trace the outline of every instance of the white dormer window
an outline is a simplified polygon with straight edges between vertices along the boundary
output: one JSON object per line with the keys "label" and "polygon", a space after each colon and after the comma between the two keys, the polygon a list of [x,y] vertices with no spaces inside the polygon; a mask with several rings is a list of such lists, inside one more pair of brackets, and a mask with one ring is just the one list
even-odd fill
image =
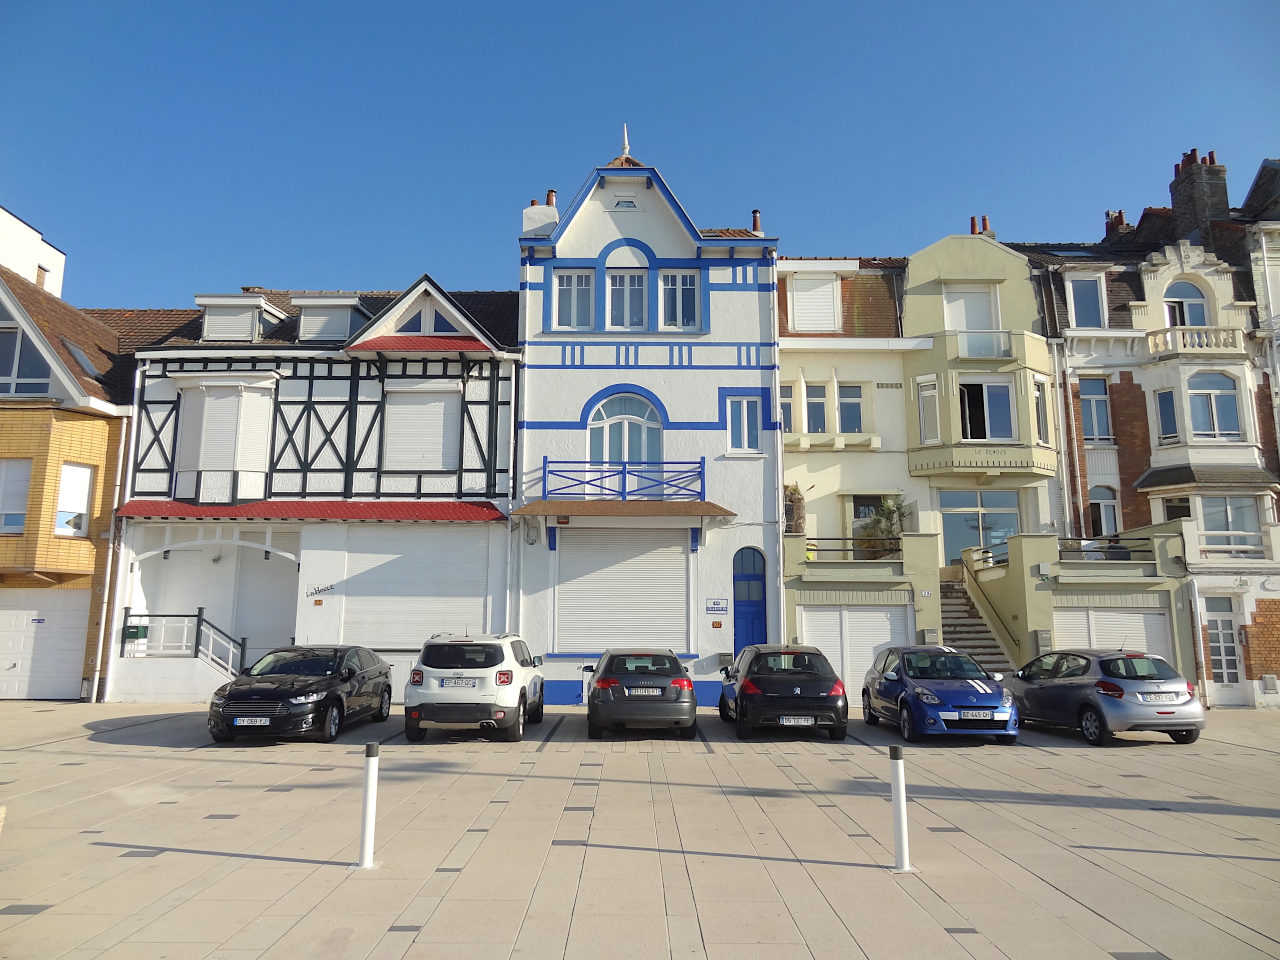
{"label": "white dormer window", "polygon": [[203,339],[207,341],[256,342],[261,336],[265,327],[272,326],[287,318],[285,313],[258,294],[234,294],[230,295],[202,295],[195,298],[196,304],[204,310]]}
{"label": "white dormer window", "polygon": [[835,274],[794,275],[792,280],[791,309],[791,331],[806,333],[821,333],[838,332],[841,327],[841,314],[839,298],[839,281]]}
{"label": "white dormer window", "polygon": [[1207,325],[1206,301],[1203,293],[1192,283],[1185,281],[1179,281],[1170,285],[1164,295],[1167,321],[1170,327],[1198,326],[1202,327]]}
{"label": "white dormer window", "polygon": [[325,340],[336,341],[345,340],[362,325],[369,315],[360,303],[358,296],[354,294],[295,295],[292,299],[293,304],[300,309],[298,340]]}
{"label": "white dormer window", "polygon": [[1105,284],[1103,275],[1082,275],[1071,274],[1066,276],[1068,310],[1071,326],[1077,328],[1102,328],[1106,326]]}

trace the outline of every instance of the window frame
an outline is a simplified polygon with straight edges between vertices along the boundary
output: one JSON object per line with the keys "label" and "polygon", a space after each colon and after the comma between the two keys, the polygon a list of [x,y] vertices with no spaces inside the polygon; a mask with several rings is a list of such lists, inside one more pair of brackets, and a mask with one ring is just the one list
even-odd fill
{"label": "window frame", "polygon": [[[54,535],[84,539],[89,537],[88,527],[92,512],[95,473],[94,466],[71,462],[64,462],[60,470],[53,531]],[[78,500],[73,505],[82,509],[67,509],[68,503],[66,498],[69,479],[78,486],[83,482],[84,488],[83,504]],[[82,523],[79,528],[63,523],[64,514],[82,517]],[[71,470],[71,479],[67,476]]]}
{"label": "window frame", "polygon": [[[33,463],[30,458],[0,458],[0,535],[22,535],[25,531],[25,525],[30,499],[30,480]],[[6,501],[6,491],[10,492],[11,500]],[[19,472],[24,476],[21,480],[16,479]],[[21,494],[17,493],[19,482],[22,488]],[[17,518],[15,523],[9,518]],[[20,505],[21,510],[14,509]]]}
{"label": "window frame", "polygon": [[[380,469],[384,473],[436,474],[456,473],[463,465],[461,432],[465,411],[461,383],[454,381],[401,387],[397,385],[388,385],[383,404]],[[440,435],[440,465],[436,466],[413,462],[407,459],[394,459],[389,455],[393,447],[399,448],[400,437],[392,437],[392,428],[396,421],[409,414],[392,415],[392,411],[402,409],[413,401],[422,405],[412,420],[420,421],[428,403],[440,403],[444,405],[441,413],[442,431]],[[419,448],[416,453],[420,462],[423,458],[424,449]],[[395,427],[399,431],[406,429],[402,423]]]}
{"label": "window frame", "polygon": [[[1113,536],[1121,531],[1118,491],[1112,487],[1104,484],[1089,487],[1089,517],[1093,537]],[[1095,491],[1106,491],[1110,493],[1110,498],[1095,497]]]}
{"label": "window frame", "polygon": [[[595,304],[595,271],[588,269],[565,269],[554,271],[555,295],[552,320],[553,328],[562,331],[589,331],[595,328],[594,308]],[[561,323],[562,314],[561,305],[566,295],[565,291],[571,291],[568,295],[570,317],[568,323]],[[579,316],[580,291],[586,289],[586,320]],[[564,284],[563,280],[571,280],[575,282]]]}
{"label": "window frame", "polygon": [[[941,444],[941,426],[938,383],[935,378],[916,380],[919,441],[921,446]],[[926,436],[926,410],[932,410],[932,436]]]}
{"label": "window frame", "polygon": [[[1178,424],[1177,394],[1174,389],[1170,388],[1154,391],[1155,417],[1156,426],[1157,446],[1167,446],[1176,444],[1180,442],[1180,434]],[[1166,423],[1166,417],[1172,422]],[[1168,432],[1166,428],[1171,428],[1172,432]]]}
{"label": "window frame", "polygon": [[[1108,325],[1107,304],[1105,293],[1105,273],[1073,272],[1064,273],[1069,322],[1072,328],[1083,329],[1106,329]],[[1077,317],[1075,288],[1078,283],[1082,285],[1087,282],[1092,282],[1095,286],[1098,310],[1098,323],[1080,323]]]}
{"label": "window frame", "polygon": [[[701,319],[699,270],[663,269],[659,271],[658,290],[660,299],[658,324],[662,329],[695,332],[701,330]],[[674,319],[669,316],[667,290],[670,286],[676,291],[674,302],[678,309],[678,316]],[[685,290],[691,291],[691,304],[686,303]],[[692,317],[686,317],[685,307],[691,305]]]}
{"label": "window frame", "polygon": [[[1022,535],[1021,520],[1022,498],[1017,490],[999,489],[982,490],[971,488],[938,488],[938,510],[943,522],[943,539],[944,559],[949,562],[950,558],[946,557],[946,517],[950,515],[971,516],[976,518],[976,528],[979,534],[977,545],[989,550],[1007,541],[1008,537],[1003,540],[987,542],[990,528],[984,521],[984,517],[997,515],[1006,517],[1014,516],[1014,532],[1008,536]],[[944,506],[943,499],[949,494],[974,495],[974,505]],[[983,504],[983,498],[997,496],[1001,494],[1014,494],[1014,503],[1012,507]]]}
{"label": "window frame", "polygon": [[[789,288],[789,330],[794,333],[839,333],[842,329],[841,281],[837,273],[792,273]],[[799,299],[811,298],[816,302],[825,298],[824,294],[830,298],[830,314],[826,313],[827,304],[823,304],[823,315],[820,320],[801,320]],[[806,288],[803,292],[799,288],[802,282],[806,282]]]}
{"label": "window frame", "polygon": [[[1242,405],[1239,398],[1240,384],[1238,379],[1222,371],[1209,370],[1190,375],[1186,380],[1189,416],[1190,437],[1194,440],[1216,440],[1230,442],[1246,442],[1245,422],[1242,417]],[[1219,428],[1220,413],[1218,400],[1230,398],[1237,427],[1236,431],[1224,431]],[[1193,388],[1192,381],[1203,375],[1220,376],[1232,382],[1232,389],[1212,388]],[[1204,432],[1196,429],[1196,398],[1205,398],[1212,429]]]}
{"label": "window frame", "polygon": [[[661,414],[654,403],[647,398],[635,393],[619,393],[606,397],[592,409],[587,419],[587,462],[591,464],[652,463],[663,463],[664,427]],[[643,412],[624,411],[612,413],[605,409],[619,399],[628,399],[642,402],[646,406]],[[612,424],[620,424],[618,438],[625,452],[622,460],[611,457],[615,438]],[[644,453],[644,459],[637,459],[631,445],[637,439]],[[600,456],[596,456],[594,449],[597,436],[599,438]],[[635,431],[630,427],[636,425]]]}
{"label": "window frame", "polygon": [[[805,383],[804,407],[805,415],[805,433],[827,434],[827,384],[823,383],[819,384]],[[821,429],[814,429],[814,408],[820,412]],[[811,391],[821,391],[820,399],[811,396]]]}
{"label": "window frame", "polygon": [[[863,388],[862,384],[838,383],[836,389],[836,425],[840,434],[864,434],[863,400],[864,402]],[[856,420],[856,429],[850,430],[846,428],[845,416],[848,410]],[[847,398],[842,395],[847,390],[856,392],[856,396]]]}
{"label": "window frame", "polygon": [[[728,452],[736,454],[763,454],[762,435],[764,431],[761,415],[762,405],[760,396],[727,396],[726,401],[726,419]],[[754,446],[751,441],[753,431],[755,438]],[[735,432],[741,434],[736,439]]]}
{"label": "window frame", "polygon": [[[1183,327],[1210,327],[1208,298],[1197,284],[1187,279],[1180,279],[1172,282],[1166,286],[1162,299],[1164,303],[1166,324],[1168,328]],[[1169,291],[1180,284],[1186,284],[1197,291],[1199,297],[1169,297]],[[1201,308],[1200,322],[1189,322],[1187,306],[1197,303]]]}
{"label": "window frame", "polygon": [[[37,342],[16,324],[0,323],[0,336],[13,335],[12,353],[7,370],[0,368],[0,398],[17,397],[38,397],[51,395],[55,379],[53,366],[44,355]],[[41,376],[22,376],[22,364],[35,361],[45,369]]]}
{"label": "window frame", "polygon": [[[1108,377],[1080,376],[1078,380],[1081,418],[1081,437],[1085,443],[1114,444],[1114,431],[1109,402],[1109,391],[1110,383]],[[1086,382],[1091,384],[1099,382],[1102,386],[1102,395],[1085,395],[1084,386]],[[1097,433],[1097,411],[1100,405],[1106,421],[1106,433]],[[1086,417],[1086,408],[1089,412]]]}
{"label": "window frame", "polygon": [[794,433],[793,405],[794,399],[794,384],[779,384],[779,421],[784,434]]}
{"label": "window frame", "polygon": [[[647,269],[607,269],[606,274],[607,302],[606,307],[606,325],[608,329],[616,331],[645,331],[648,327],[647,295],[648,291]],[[615,301],[620,291],[624,317],[622,322],[616,322]],[[639,300],[638,311],[633,311],[633,294],[639,291]],[[615,286],[616,279],[626,281],[620,285]]]}
{"label": "window frame", "polygon": [[1033,382],[1033,414],[1035,425],[1037,443],[1044,446],[1051,446],[1051,442],[1049,422],[1049,402],[1048,381],[1037,377]]}
{"label": "window frame", "polygon": [[[1018,420],[1015,399],[1014,383],[1011,378],[962,378],[958,385],[958,399],[961,427],[961,439],[967,443],[1018,443]],[[1009,412],[1009,436],[993,436],[991,424],[991,405],[989,399],[989,391],[993,388],[1001,388],[1007,391],[1007,404]],[[980,437],[968,436],[971,429],[971,419],[968,414],[966,399],[968,388],[981,388],[984,436]]]}

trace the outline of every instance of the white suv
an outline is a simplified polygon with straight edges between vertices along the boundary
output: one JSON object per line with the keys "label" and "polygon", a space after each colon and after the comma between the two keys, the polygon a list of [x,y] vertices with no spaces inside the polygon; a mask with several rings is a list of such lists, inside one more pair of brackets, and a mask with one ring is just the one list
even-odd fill
{"label": "white suv", "polygon": [[524,642],[516,634],[467,636],[437,634],[426,642],[406,684],[404,700],[405,736],[411,742],[423,742],[428,728],[478,728],[498,731],[502,740],[521,741],[525,723],[539,723],[543,719],[544,701],[542,658],[532,656]]}

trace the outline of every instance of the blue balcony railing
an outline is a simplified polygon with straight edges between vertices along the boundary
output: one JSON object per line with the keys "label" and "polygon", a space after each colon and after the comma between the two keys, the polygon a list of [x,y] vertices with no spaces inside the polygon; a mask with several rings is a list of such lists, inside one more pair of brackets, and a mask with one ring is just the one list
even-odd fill
{"label": "blue balcony railing", "polygon": [[555,499],[683,500],[698,501],[705,500],[705,458],[693,461],[626,462],[598,462],[543,459],[542,500]]}

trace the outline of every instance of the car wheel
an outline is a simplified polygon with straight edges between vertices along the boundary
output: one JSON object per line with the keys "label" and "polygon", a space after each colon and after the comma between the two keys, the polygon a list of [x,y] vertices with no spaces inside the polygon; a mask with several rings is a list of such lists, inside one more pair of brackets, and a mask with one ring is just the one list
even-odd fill
{"label": "car wheel", "polygon": [[341,729],[342,723],[342,708],[338,703],[332,703],[326,712],[320,737],[321,742],[330,743],[336,739]]}
{"label": "car wheel", "polygon": [[1097,746],[1105,745],[1111,739],[1111,733],[1101,712],[1093,706],[1086,706],[1081,711],[1079,717],[1079,724],[1083,737],[1090,745]]}
{"label": "car wheel", "polygon": [[836,741],[845,740],[848,734],[847,724],[842,724],[829,729],[828,734],[831,740]]}
{"label": "car wheel", "polygon": [[509,742],[517,742],[522,741],[526,714],[526,704],[522,697],[517,706],[515,722],[500,730],[500,739]]}
{"label": "car wheel", "polygon": [[217,743],[224,743],[229,742],[235,738],[235,734],[229,730],[210,727],[209,732],[213,741]]}
{"label": "car wheel", "polygon": [[690,740],[694,739],[697,735],[697,727],[696,722],[688,726],[679,728],[679,735],[681,739]]}
{"label": "car wheel", "polygon": [[602,738],[603,734],[603,730],[602,726],[593,720],[589,714],[587,724],[587,731],[589,739],[598,740]]}
{"label": "car wheel", "polygon": [[740,701],[736,706],[736,734],[739,739],[748,739],[751,735],[752,729],[746,718],[746,711]]}
{"label": "car wheel", "polygon": [[528,712],[527,722],[530,724],[537,724],[542,722],[544,717],[545,699],[545,689],[540,694],[540,698],[537,704],[530,708]]}
{"label": "car wheel", "polygon": [[864,690],[862,693],[862,713],[864,722],[868,725],[874,726],[878,724],[880,719],[872,710],[868,692]]}
{"label": "car wheel", "polygon": [[899,717],[898,719],[899,731],[903,740],[909,743],[914,743],[920,738],[914,723],[914,718],[909,706],[905,702],[899,704]]}
{"label": "car wheel", "polygon": [[405,736],[407,741],[413,743],[420,743],[424,741],[427,733],[420,727],[416,725],[412,725],[406,719],[405,730]]}
{"label": "car wheel", "polygon": [[383,688],[378,710],[372,718],[374,722],[382,722],[387,720],[391,711],[391,690],[389,686]]}
{"label": "car wheel", "polygon": [[719,700],[718,709],[720,719],[725,722],[729,722],[733,719],[730,714],[727,701],[722,693]]}
{"label": "car wheel", "polygon": [[1017,743],[1017,734],[1011,735],[996,735],[995,739],[998,744],[1005,745],[1013,745]]}
{"label": "car wheel", "polygon": [[1200,735],[1199,729],[1189,729],[1191,730],[1170,731],[1169,735],[1173,742],[1180,744],[1190,744],[1196,742]]}

